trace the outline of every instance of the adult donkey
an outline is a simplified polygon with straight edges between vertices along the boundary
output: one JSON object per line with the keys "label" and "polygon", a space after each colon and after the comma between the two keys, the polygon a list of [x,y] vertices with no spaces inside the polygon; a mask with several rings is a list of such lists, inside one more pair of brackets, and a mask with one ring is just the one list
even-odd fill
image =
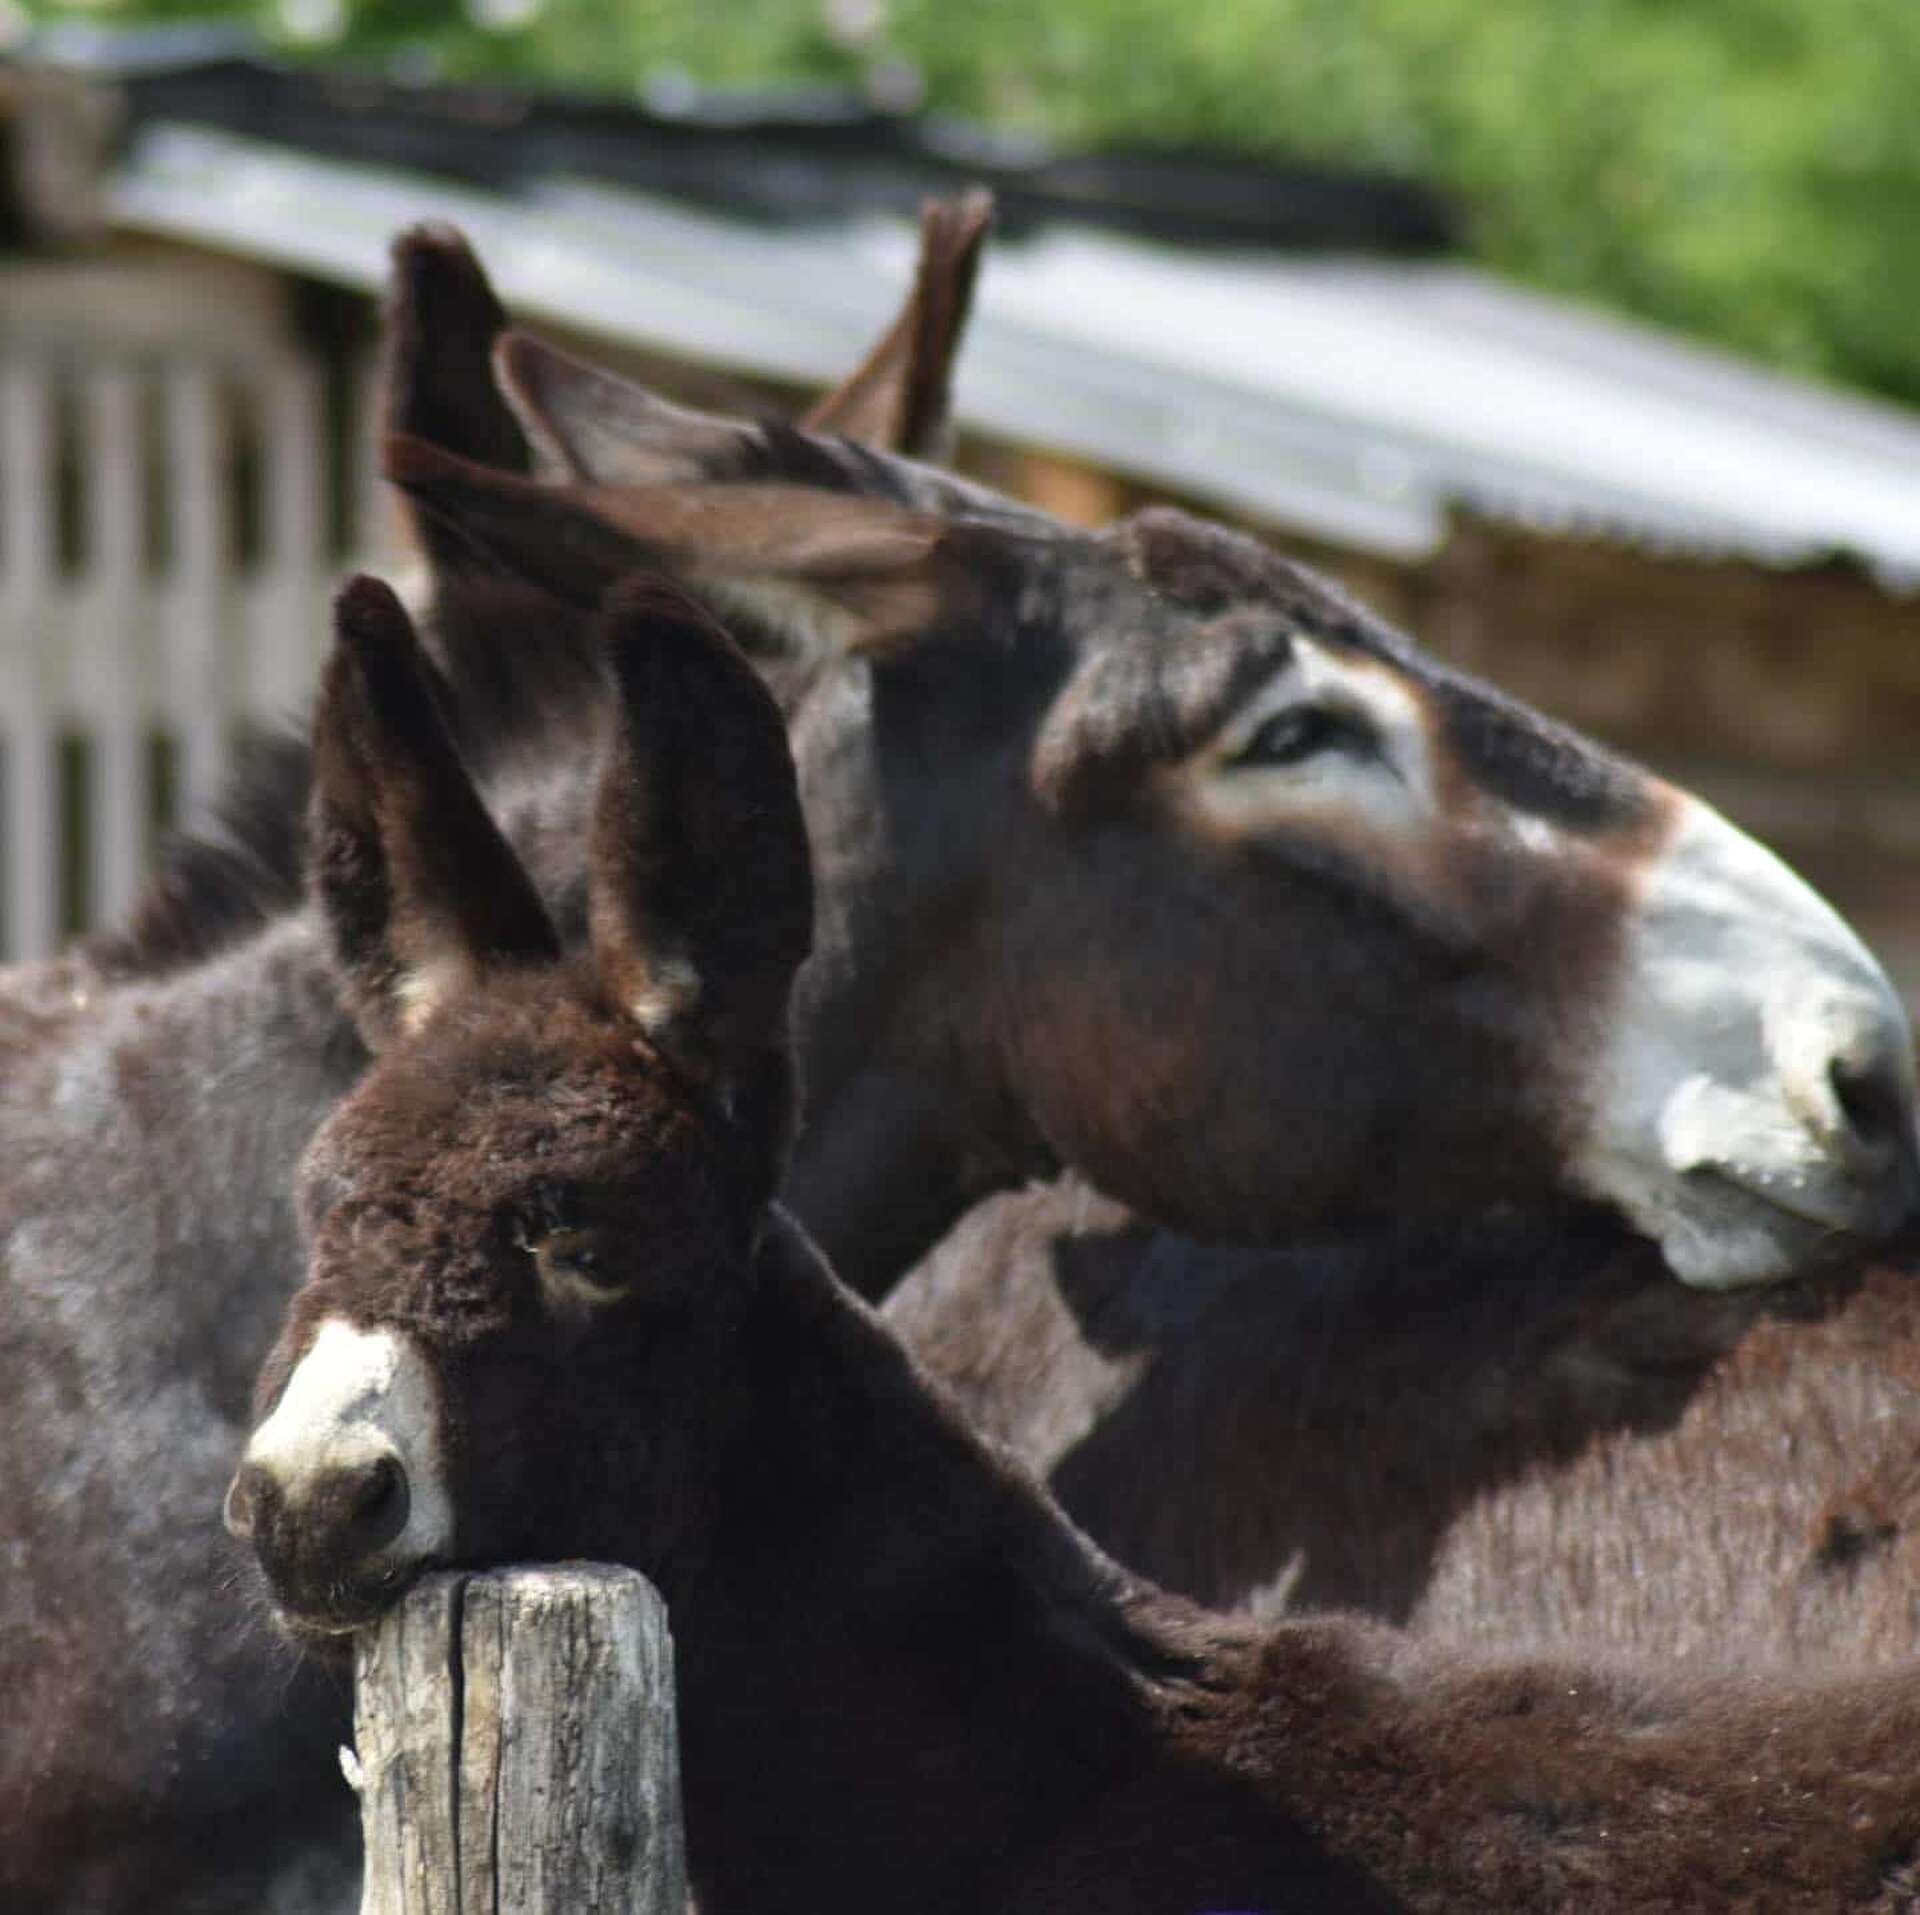
{"label": "adult donkey", "polygon": [[[689,414],[515,334],[496,364],[527,435],[572,482],[548,487],[396,438],[388,474],[474,558],[585,609],[625,569],[658,568],[787,651],[780,679],[830,900],[828,951],[801,988],[817,1143],[803,1146],[792,1189],[863,1287],[885,1286],[875,1257],[957,1209],[952,1166],[988,1163],[1002,1182],[1071,1165],[1162,1223],[1247,1243],[1366,1220],[1457,1219],[1490,1202],[1575,1193],[1618,1209],[1688,1283],[1720,1289],[1792,1275],[1839,1237],[1878,1238],[1905,1221],[1920,1193],[1908,1024],[1882,972],[1838,918],[1784,867],[1699,801],[1434,661],[1329,586],[1247,539],[1162,511],[1089,535],[912,463],[798,434]],[[842,1154],[851,1138],[868,1157],[850,1181]]]}
{"label": "adult donkey", "polygon": [[1904,1911],[1920,1896],[1920,1669],[1820,1686],[1539,1663],[1467,1664],[1350,1617],[1253,1630],[1208,1616],[1118,1571],[939,1394],[773,1203],[789,1118],[786,1002],[812,931],[806,836],[781,714],[721,634],[616,597],[607,620],[620,701],[589,826],[590,941],[571,957],[456,758],[397,600],[365,580],[345,594],[318,715],[315,867],[347,1002],[377,1059],[313,1143],[299,1179],[310,1267],[259,1385],[261,1417],[226,1500],[229,1524],[252,1542],[291,1630],[332,1650],[390,1609],[426,1568],[578,1555],[633,1565],[657,1581],[671,1609],[689,1873],[707,1914],[1039,1915],[1249,1908],[1613,1915],[1654,1908]]}
{"label": "adult donkey", "polygon": [[[299,1267],[285,1180],[311,1132],[365,1064],[364,1049],[336,1006],[329,958],[301,901],[302,822],[310,769],[306,744],[269,740],[246,766],[219,834],[175,850],[128,925],[62,959],[14,967],[0,992],[0,1125],[9,1141],[0,1216],[0,1680],[10,1702],[0,1748],[0,1908],[28,1911],[333,1911],[352,1906],[358,1865],[351,1807],[332,1769],[344,1698],[293,1659],[270,1626],[239,1627],[225,1591],[236,1565],[214,1508],[245,1425],[248,1384]],[[490,619],[462,619],[456,593],[441,619],[440,656],[463,747],[502,792],[522,792],[520,842],[578,870],[566,778],[602,694],[600,667],[562,642],[526,643],[532,610],[493,589]],[[451,438],[482,457],[524,460],[516,427],[491,394],[486,355],[504,319],[462,244],[431,231],[401,242],[390,319],[389,422]],[[976,203],[931,215],[921,273],[904,315],[853,380],[822,404],[828,420],[932,449],[986,209]]]}

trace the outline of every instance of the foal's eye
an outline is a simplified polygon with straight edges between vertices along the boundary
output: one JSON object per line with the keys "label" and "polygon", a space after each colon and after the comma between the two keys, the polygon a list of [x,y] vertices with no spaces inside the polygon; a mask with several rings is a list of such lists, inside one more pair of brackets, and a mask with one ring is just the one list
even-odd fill
{"label": "foal's eye", "polygon": [[605,1261],[604,1247],[597,1232],[582,1228],[557,1228],[525,1242],[542,1282],[550,1288],[610,1297],[619,1287],[617,1279]]}
{"label": "foal's eye", "polygon": [[1372,738],[1362,721],[1350,714],[1327,706],[1300,704],[1279,711],[1265,719],[1232,757],[1234,767],[1288,767],[1331,750],[1342,750],[1359,755],[1372,749]]}

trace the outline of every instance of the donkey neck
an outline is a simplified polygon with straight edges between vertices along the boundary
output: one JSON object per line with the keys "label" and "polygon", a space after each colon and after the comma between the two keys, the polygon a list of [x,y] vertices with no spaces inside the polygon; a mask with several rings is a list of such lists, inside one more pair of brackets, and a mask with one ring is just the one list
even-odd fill
{"label": "donkey neck", "polygon": [[[901,683],[902,672],[844,660],[782,690],[816,862],[816,951],[798,981],[795,1017],[807,1111],[786,1196],[844,1280],[865,1296],[881,1295],[982,1195],[1052,1171],[1057,1164],[1013,1089],[996,997],[998,967],[990,960],[992,871],[1004,855],[1011,755],[1020,726],[997,709],[1014,695],[990,679],[951,697],[943,681]],[[955,706],[981,705],[977,719]]]}
{"label": "donkey neck", "polygon": [[1089,1548],[1036,1489],[992,1454],[923,1382],[898,1346],[783,1222],[763,1249],[738,1422],[720,1444],[705,1486],[706,1519],[693,1555],[662,1574],[675,1632],[691,1853],[703,1908],[983,1908],[1046,1832],[1074,1824],[1120,1776],[1149,1763],[1155,1676],[1182,1663],[1178,1651],[1136,1614],[1163,1606]]}

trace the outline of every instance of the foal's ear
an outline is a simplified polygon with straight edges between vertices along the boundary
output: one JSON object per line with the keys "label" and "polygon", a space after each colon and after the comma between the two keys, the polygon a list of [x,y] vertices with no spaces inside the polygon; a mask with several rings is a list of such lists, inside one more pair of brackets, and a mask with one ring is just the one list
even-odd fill
{"label": "foal's ear", "polygon": [[388,441],[386,474],[464,545],[473,559],[581,605],[597,604],[614,582],[638,571],[665,574],[727,615],[742,615],[786,640],[805,643],[823,638],[852,650],[881,649],[926,629],[981,620],[996,577],[995,543],[1018,542],[1018,535],[828,487],[759,482],[544,486],[468,463],[416,440]]}
{"label": "foal's ear", "polygon": [[927,460],[943,459],[950,448],[950,403],[953,366],[969,313],[983,245],[993,219],[993,195],[977,189],[950,201],[928,201],[923,209],[920,257],[914,283],[904,309],[858,369],[800,418],[807,430],[835,433],[881,449]]}
{"label": "foal's ear", "polygon": [[[383,432],[416,435],[484,465],[524,474],[532,469],[528,442],[495,384],[492,371],[493,349],[509,319],[465,238],[449,224],[425,223],[404,231],[393,243],[385,316],[380,410]],[[448,558],[438,547],[445,533],[434,521],[409,512],[406,531],[432,564]]]}
{"label": "foal's ear", "polygon": [[612,744],[595,804],[589,849],[590,932],[595,963],[608,996],[690,1075],[738,1112],[743,1098],[764,1098],[770,1070],[785,1101],[787,1003],[794,975],[811,947],[813,911],[810,861],[794,766],[782,717],[764,683],[727,636],[697,607],[653,581],[634,580],[611,594],[602,624],[617,695]]}
{"label": "foal's ear", "polygon": [[314,783],[309,823],[309,867],[344,983],[346,1005],[372,1049],[418,1026],[449,994],[494,965],[557,958],[559,944],[530,880],[490,818],[458,757],[438,705],[430,669],[399,600],[382,582],[362,576],[346,586],[335,603],[335,645],[324,669],[315,720]]}

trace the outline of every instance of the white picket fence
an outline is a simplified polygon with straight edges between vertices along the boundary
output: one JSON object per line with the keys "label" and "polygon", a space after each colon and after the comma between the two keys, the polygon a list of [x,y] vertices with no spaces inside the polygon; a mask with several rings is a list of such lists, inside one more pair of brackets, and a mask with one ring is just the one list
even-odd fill
{"label": "white picket fence", "polygon": [[[102,338],[97,318],[74,345],[50,337],[44,304],[32,337],[0,337],[0,921],[7,958],[51,953],[81,924],[113,922],[136,895],[164,823],[190,824],[216,787],[239,728],[299,711],[307,699],[325,632],[326,599],[347,551],[377,549],[382,510],[363,457],[366,431],[333,429],[321,367],[251,316],[223,341],[215,296],[204,343]],[[164,765],[173,802],[163,808],[155,771]]]}

